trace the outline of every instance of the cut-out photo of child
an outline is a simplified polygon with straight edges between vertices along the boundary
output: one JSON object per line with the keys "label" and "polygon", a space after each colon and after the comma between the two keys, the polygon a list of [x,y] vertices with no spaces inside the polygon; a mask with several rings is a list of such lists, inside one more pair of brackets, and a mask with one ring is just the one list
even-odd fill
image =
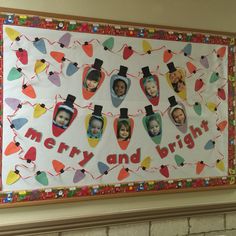
{"label": "cut-out photo of child", "polygon": [[104,125],[103,117],[96,117],[92,116],[89,121],[89,125],[88,127],[87,134],[89,138],[93,138],[100,139],[102,137],[103,129],[103,123]]}
{"label": "cut-out photo of child", "polygon": [[115,95],[120,98],[124,96],[125,95],[126,95],[127,90],[127,86],[126,82],[122,79],[116,79],[115,81],[114,79],[113,88],[112,86]]}
{"label": "cut-out photo of child", "polygon": [[174,121],[176,126],[180,126],[185,125],[186,120],[186,116],[184,111],[183,109],[179,107],[175,107],[175,109],[174,107],[171,113],[171,115]]}
{"label": "cut-out photo of child", "polygon": [[157,82],[155,80],[152,76],[149,77],[144,80],[144,86],[146,94],[148,98],[154,98],[158,96],[159,95],[158,92]]}
{"label": "cut-out photo of child", "polygon": [[186,86],[184,81],[181,80],[176,83],[173,83],[172,85],[175,92],[178,93],[179,93],[186,90]]}
{"label": "cut-out photo of child", "polygon": [[117,137],[118,141],[128,141],[131,137],[131,129],[130,122],[127,120],[119,120],[117,126]]}
{"label": "cut-out photo of child", "polygon": [[99,84],[99,82],[101,75],[100,71],[96,70],[90,70],[84,81],[84,88],[89,92],[94,92],[96,91]]}
{"label": "cut-out photo of child", "polygon": [[146,124],[149,136],[152,137],[153,137],[157,136],[161,134],[161,126],[159,122],[155,116],[152,116],[146,119]]}

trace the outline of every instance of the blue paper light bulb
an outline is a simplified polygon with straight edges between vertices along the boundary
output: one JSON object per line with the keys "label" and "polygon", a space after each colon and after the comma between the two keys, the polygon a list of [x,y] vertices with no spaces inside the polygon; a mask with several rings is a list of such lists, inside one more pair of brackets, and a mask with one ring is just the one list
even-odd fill
{"label": "blue paper light bulb", "polygon": [[214,148],[215,146],[215,141],[211,140],[210,140],[205,144],[204,148],[205,150],[209,150]]}
{"label": "blue paper light bulb", "polygon": [[105,174],[105,175],[108,174],[109,166],[105,164],[102,162],[98,162],[98,167],[99,171],[102,175]]}
{"label": "blue paper light bulb", "polygon": [[38,49],[41,53],[46,54],[47,52],[44,40],[43,39],[35,38],[35,42],[34,40],[33,45],[34,45],[36,49]]}
{"label": "blue paper light bulb", "polygon": [[70,76],[77,72],[79,68],[77,66],[79,65],[76,63],[71,63],[73,62],[69,63],[66,71],[66,75],[69,76]]}
{"label": "blue paper light bulb", "polygon": [[191,54],[192,50],[192,44],[187,44],[183,49],[184,54],[185,56],[189,56]]}
{"label": "blue paper light bulb", "polygon": [[17,130],[21,129],[28,121],[28,119],[24,118],[18,118],[11,121],[11,127]]}

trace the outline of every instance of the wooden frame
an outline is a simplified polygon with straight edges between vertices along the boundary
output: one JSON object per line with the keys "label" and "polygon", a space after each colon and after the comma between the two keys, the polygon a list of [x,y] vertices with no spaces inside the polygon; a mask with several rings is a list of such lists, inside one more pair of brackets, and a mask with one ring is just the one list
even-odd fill
{"label": "wooden frame", "polygon": [[[70,20],[75,20],[79,25],[85,22],[90,26],[87,32],[96,33],[95,28],[98,24],[105,34],[115,34],[115,30],[118,24],[117,32],[121,35],[127,35],[129,32],[131,37],[135,34],[137,36],[141,29],[144,33],[143,37],[145,38],[145,33],[152,35],[154,31],[155,33],[162,32],[166,40],[170,40],[177,41],[179,33],[187,37],[189,31],[194,40],[201,40],[195,42],[204,42],[204,34],[202,33],[207,33],[206,37],[212,37],[213,41],[210,43],[217,43],[229,46],[234,49],[235,44],[234,39],[235,35],[227,32],[213,32],[189,29],[176,28],[153,25],[146,25],[133,23],[102,20],[61,15],[53,15],[46,13],[6,9],[0,9],[3,12],[9,12],[15,14],[15,22],[20,25],[30,26],[30,22],[27,20],[35,16],[40,16],[40,20],[44,21],[46,25],[52,29],[54,29],[59,23],[64,21],[67,28]],[[198,185],[196,182],[196,189],[191,189],[185,188],[185,191],[216,189],[229,188],[235,188],[235,168],[234,163],[231,159],[230,170],[228,177],[223,179],[223,181],[219,179],[210,185],[205,186],[203,182]],[[125,196],[131,196],[143,194],[156,193],[156,184],[153,189],[151,185],[145,187],[147,191],[142,191],[139,187],[139,183],[135,183],[131,185],[128,184],[120,188],[117,193],[115,190],[115,195],[109,195],[106,197],[115,197],[124,196],[118,192],[121,192],[129,192],[131,193]],[[6,193],[1,193],[2,201],[8,203],[14,202],[14,206],[23,204],[31,204],[24,201],[28,198],[29,201],[30,192],[15,192],[12,199],[8,202]],[[233,120],[235,119],[235,112],[233,102],[230,108],[233,113],[229,119],[229,129],[231,129],[229,136],[231,141],[233,137],[232,145],[230,147],[231,154],[230,155],[233,160],[235,146],[234,143],[235,141],[233,135],[235,131]],[[38,198],[34,199],[33,204],[38,203],[48,203],[54,202],[56,193],[57,193],[58,189],[52,191],[53,194],[45,201],[37,201],[42,199]],[[173,181],[168,184],[170,189],[168,192],[178,192],[177,188],[180,181]],[[89,199],[88,195],[101,195],[94,192],[94,188],[92,186],[88,193],[84,194],[82,198]],[[77,197],[73,198],[59,199],[55,202],[68,201],[78,201]],[[233,68],[235,65],[234,60],[230,66],[230,76],[234,77],[234,73]],[[229,83],[229,89],[234,90],[234,80],[232,79]],[[102,194],[112,191],[109,189],[101,190]],[[234,91],[231,99],[234,101]],[[234,58],[234,53],[229,55]],[[187,184],[184,181],[180,184]],[[81,31],[78,26],[77,31]],[[106,28],[107,24],[111,27]],[[141,193],[136,193],[137,191],[141,191]],[[6,13],[2,13],[4,17]],[[6,206],[10,206],[10,204],[6,204]],[[53,20],[48,18],[53,17]],[[108,31],[112,29],[114,31]],[[147,36],[148,38],[153,36]],[[217,181],[221,181],[218,184]],[[165,190],[160,192],[166,192]]]}

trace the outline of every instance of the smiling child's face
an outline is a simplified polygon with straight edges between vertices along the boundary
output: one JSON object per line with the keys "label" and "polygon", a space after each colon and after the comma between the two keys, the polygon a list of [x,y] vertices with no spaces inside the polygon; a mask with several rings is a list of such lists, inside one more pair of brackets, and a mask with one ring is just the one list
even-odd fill
{"label": "smiling child's face", "polygon": [[147,83],[146,81],[145,88],[145,89],[148,95],[151,95],[149,96],[153,97],[157,96],[158,90],[156,83],[153,81],[148,81]]}
{"label": "smiling child's face", "polygon": [[87,78],[86,84],[89,91],[97,88],[98,84],[98,81],[92,80],[88,80]]}
{"label": "smiling child's face", "polygon": [[182,76],[181,72],[179,70],[175,70],[177,71],[170,73],[170,76],[169,77],[172,84],[175,83],[176,83],[181,80],[183,79]]}
{"label": "smiling child's face", "polygon": [[95,119],[91,122],[91,133],[95,135],[96,134],[100,133],[102,128],[102,121]]}
{"label": "smiling child's face", "polygon": [[61,112],[60,110],[56,117],[55,121],[58,125],[63,126],[69,125],[68,124],[70,120],[70,114],[67,112],[62,110]]}
{"label": "smiling child's face", "polygon": [[123,96],[125,94],[126,90],[125,82],[120,80],[116,82],[114,89],[115,92],[118,97]]}
{"label": "smiling child's face", "polygon": [[156,136],[155,135],[159,134],[160,130],[160,126],[157,120],[151,120],[149,123],[149,131],[152,135]]}
{"label": "smiling child's face", "polygon": [[186,118],[184,113],[182,109],[175,109],[177,110],[173,111],[172,115],[175,122],[182,125],[183,124],[185,123],[185,118]]}
{"label": "smiling child's face", "polygon": [[129,136],[129,132],[128,128],[124,125],[122,124],[119,131],[119,137],[122,139],[127,139]]}

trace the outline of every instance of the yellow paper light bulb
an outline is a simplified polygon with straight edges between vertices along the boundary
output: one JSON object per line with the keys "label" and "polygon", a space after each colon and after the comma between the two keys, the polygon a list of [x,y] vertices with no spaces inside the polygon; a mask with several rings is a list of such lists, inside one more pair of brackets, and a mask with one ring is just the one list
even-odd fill
{"label": "yellow paper light bulb", "polygon": [[34,109],[33,117],[35,118],[39,118],[41,116],[45,113],[46,113],[47,109],[46,109],[44,104],[36,104],[35,108]]}
{"label": "yellow paper light bulb", "polygon": [[45,70],[47,66],[48,65],[44,62],[47,62],[43,59],[41,60],[37,60],[35,64],[34,70],[36,74],[38,74]]}
{"label": "yellow paper light bulb", "polygon": [[143,40],[143,51],[146,53],[151,54],[152,48],[149,42],[145,40]]}
{"label": "yellow paper light bulb", "polygon": [[148,156],[145,158],[144,159],[141,163],[141,166],[143,170],[150,168],[151,161],[151,157]]}
{"label": "yellow paper light bulb", "polygon": [[216,162],[216,166],[219,170],[224,171],[225,171],[225,166],[223,161],[218,159]]}
{"label": "yellow paper light bulb", "polygon": [[7,185],[15,184],[13,183],[17,182],[20,178],[19,171],[17,170],[13,171],[11,170],[8,174],[6,182]]}
{"label": "yellow paper light bulb", "polygon": [[211,111],[213,112],[217,111],[217,105],[214,103],[209,102],[209,103],[206,104],[207,108]]}
{"label": "yellow paper light bulb", "polygon": [[19,42],[20,38],[19,38],[21,34],[17,31],[11,28],[7,27],[6,26],[5,31],[6,33],[10,39],[11,40],[13,41],[18,40]]}

